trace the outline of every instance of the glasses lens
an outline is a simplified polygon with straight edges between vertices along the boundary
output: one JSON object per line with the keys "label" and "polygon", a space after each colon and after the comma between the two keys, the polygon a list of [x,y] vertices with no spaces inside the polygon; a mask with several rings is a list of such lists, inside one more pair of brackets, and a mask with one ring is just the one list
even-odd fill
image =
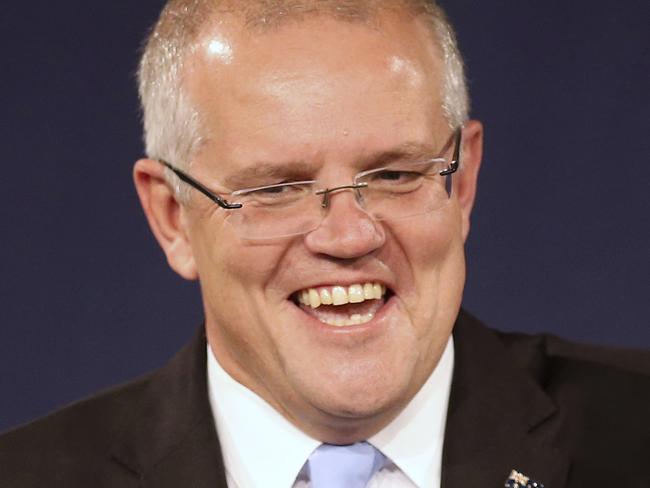
{"label": "glasses lens", "polygon": [[313,182],[270,186],[238,193],[234,196],[237,202],[243,204],[242,208],[232,211],[228,217],[228,221],[243,238],[258,240],[271,239],[308,233],[318,227],[322,219],[322,209],[320,199],[314,195]]}
{"label": "glasses lens", "polygon": [[362,191],[364,204],[368,212],[372,214],[374,218],[381,220],[396,220],[416,216],[436,210],[445,205],[449,200],[449,194],[446,187],[446,176],[439,175],[447,166],[447,162],[443,159],[434,159],[422,162],[398,164],[365,173],[356,180],[360,183],[367,183],[367,187]]}

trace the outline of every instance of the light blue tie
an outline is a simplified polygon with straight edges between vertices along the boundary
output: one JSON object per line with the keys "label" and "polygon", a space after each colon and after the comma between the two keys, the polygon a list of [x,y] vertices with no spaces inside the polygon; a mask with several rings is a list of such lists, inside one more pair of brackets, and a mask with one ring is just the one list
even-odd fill
{"label": "light blue tie", "polygon": [[355,444],[342,446],[327,444],[323,444],[314,451],[309,458],[308,462],[311,486],[313,488],[364,488],[377,470],[381,468],[385,459],[382,453],[367,442],[361,442]]}

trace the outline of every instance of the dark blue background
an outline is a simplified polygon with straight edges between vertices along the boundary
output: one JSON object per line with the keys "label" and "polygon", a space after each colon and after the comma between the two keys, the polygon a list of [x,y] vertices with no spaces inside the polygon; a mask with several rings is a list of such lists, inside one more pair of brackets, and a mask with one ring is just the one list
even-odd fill
{"label": "dark blue background", "polygon": [[[2,225],[0,244],[0,430],[16,425],[101,388],[132,377],[162,364],[199,325],[202,314],[196,284],[184,282],[170,271],[146,225],[131,183],[131,165],[143,152],[134,77],[140,42],[162,4],[160,0],[117,0],[109,2],[66,0],[55,2],[8,2],[0,19],[2,74],[0,213]],[[458,28],[461,46],[466,56],[475,116],[486,123],[486,152],[468,252],[469,270],[465,305],[494,327],[531,331],[549,331],[576,340],[649,348],[648,320],[648,181],[648,124],[648,0],[603,1],[585,0],[543,2],[446,0],[447,7]]]}

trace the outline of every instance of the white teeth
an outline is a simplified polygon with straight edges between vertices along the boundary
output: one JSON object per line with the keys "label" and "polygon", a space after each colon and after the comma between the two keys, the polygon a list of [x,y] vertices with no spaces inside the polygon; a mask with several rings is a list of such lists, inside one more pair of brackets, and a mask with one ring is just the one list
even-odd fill
{"label": "white teeth", "polygon": [[347,292],[345,288],[340,286],[336,286],[332,288],[332,293],[333,305],[341,305],[349,303]]}
{"label": "white teeth", "polygon": [[344,318],[331,318],[323,320],[326,324],[338,327],[344,327],[354,325],[364,324],[371,321],[374,317],[374,314],[370,313],[361,315],[359,314],[354,314],[350,317],[346,319]]}
{"label": "white teeth", "polygon": [[313,288],[305,289],[297,293],[297,298],[299,303],[316,309],[322,305],[342,305],[350,303],[356,304],[368,300],[380,299],[386,294],[386,286],[371,282],[363,284],[354,284],[346,287],[342,286],[325,287],[317,289]]}
{"label": "white teeth", "polygon": [[348,298],[350,303],[360,303],[365,300],[363,290],[363,286],[357,284],[349,286],[348,291]]}
{"label": "white teeth", "polygon": [[320,288],[320,295],[321,303],[325,305],[330,305],[334,302],[333,301],[330,291],[326,288],[322,288],[321,290]]}
{"label": "white teeth", "polygon": [[373,298],[376,299],[380,299],[383,295],[385,291],[385,287],[379,284],[373,284]]}
{"label": "white teeth", "polygon": [[369,300],[370,299],[374,299],[373,284],[371,283],[365,283],[363,287],[364,298]]}
{"label": "white teeth", "polygon": [[[305,289],[297,293],[297,299],[299,303],[313,309],[317,309],[322,305],[344,305],[349,303],[354,304],[362,303],[366,300],[377,300],[382,298],[386,292],[386,288],[383,284],[369,282],[364,284],[355,284],[348,286],[338,286]],[[371,312],[364,314],[353,314],[350,316],[326,317],[318,318],[323,322],[333,326],[342,327],[367,323],[374,319],[375,312]]]}
{"label": "white teeth", "polygon": [[321,304],[320,296],[317,290],[313,289],[309,289],[309,304],[312,308],[316,308],[320,306]]}

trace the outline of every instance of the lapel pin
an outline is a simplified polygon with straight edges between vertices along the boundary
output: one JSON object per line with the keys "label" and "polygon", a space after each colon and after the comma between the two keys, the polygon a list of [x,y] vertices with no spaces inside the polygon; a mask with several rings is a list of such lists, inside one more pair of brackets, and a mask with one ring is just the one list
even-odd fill
{"label": "lapel pin", "polygon": [[544,488],[543,484],[532,480],[527,476],[513,469],[505,483],[505,488]]}

